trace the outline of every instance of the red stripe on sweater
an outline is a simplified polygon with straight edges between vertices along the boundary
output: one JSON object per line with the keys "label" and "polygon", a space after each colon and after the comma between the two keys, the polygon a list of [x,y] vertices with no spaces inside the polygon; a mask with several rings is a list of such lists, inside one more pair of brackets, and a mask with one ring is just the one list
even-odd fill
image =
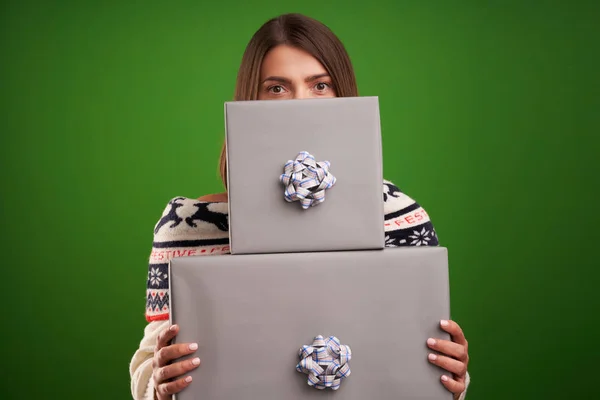
{"label": "red stripe on sweater", "polygon": [[146,318],[147,322],[159,321],[164,320],[168,320],[169,318],[169,313],[165,313],[165,314],[156,315],[154,316],[150,316],[146,315]]}

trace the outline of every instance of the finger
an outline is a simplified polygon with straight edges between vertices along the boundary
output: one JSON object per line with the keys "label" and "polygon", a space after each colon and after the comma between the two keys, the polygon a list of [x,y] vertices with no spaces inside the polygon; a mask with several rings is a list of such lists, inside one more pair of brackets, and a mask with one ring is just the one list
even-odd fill
{"label": "finger", "polygon": [[454,394],[460,394],[464,392],[465,388],[465,383],[461,381],[453,379],[454,378],[447,376],[449,375],[442,375],[441,377],[441,381],[442,383],[446,388],[448,390]]}
{"label": "finger", "polygon": [[168,396],[173,394],[178,393],[186,387],[192,382],[192,376],[187,376],[178,380],[171,382],[159,384],[156,388],[157,394],[160,396]]}
{"label": "finger", "polygon": [[433,364],[436,365],[457,376],[460,377],[464,376],[466,372],[466,365],[462,362],[446,356],[430,353],[428,356],[428,360]]}
{"label": "finger", "polygon": [[452,336],[453,341],[460,344],[466,346],[467,342],[463,332],[459,325],[455,322],[451,320],[442,320],[440,323],[441,328]]}
{"label": "finger", "polygon": [[197,356],[195,358],[182,361],[159,368],[155,370],[154,379],[155,383],[162,383],[172,378],[184,375],[186,373],[196,368],[200,365],[200,360]]}
{"label": "finger", "polygon": [[466,361],[468,359],[468,355],[466,349],[464,345],[445,340],[430,338],[427,341],[428,347],[441,353],[447,356],[455,358],[462,361]]}
{"label": "finger", "polygon": [[188,344],[176,344],[167,346],[162,348],[157,352],[156,356],[157,362],[157,366],[160,367],[164,366],[168,364],[172,361],[178,358],[188,355],[192,353],[198,349],[198,343],[190,343]]}
{"label": "finger", "polygon": [[157,351],[163,347],[167,346],[170,342],[176,335],[177,334],[179,329],[178,325],[172,325],[168,328],[163,330],[159,335],[157,339],[156,351]]}

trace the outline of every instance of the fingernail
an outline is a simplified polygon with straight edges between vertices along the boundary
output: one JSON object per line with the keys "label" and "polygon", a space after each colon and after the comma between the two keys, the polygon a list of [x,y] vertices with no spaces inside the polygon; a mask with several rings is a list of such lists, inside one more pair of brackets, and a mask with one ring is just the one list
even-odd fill
{"label": "fingernail", "polygon": [[195,358],[192,360],[192,364],[196,365],[196,366],[200,364],[200,360],[199,358]]}
{"label": "fingernail", "polygon": [[449,325],[449,322],[446,320],[441,320],[441,326],[444,326],[445,327]]}
{"label": "fingernail", "polygon": [[195,350],[199,349],[198,348],[198,344],[197,343],[193,343],[189,345],[189,349],[194,351]]}
{"label": "fingernail", "polygon": [[430,338],[427,340],[427,344],[431,346],[435,346],[436,342],[433,338]]}
{"label": "fingernail", "polygon": [[448,377],[446,375],[442,375],[441,378],[442,381],[446,382],[448,381]]}
{"label": "fingernail", "polygon": [[191,376],[187,376],[185,379],[185,381],[189,383],[190,382],[192,381],[192,377]]}
{"label": "fingernail", "polygon": [[437,359],[437,355],[433,354],[429,354],[428,356],[429,360],[433,361]]}
{"label": "fingernail", "polygon": [[177,327],[177,325],[173,325],[170,327],[170,331],[175,331]]}

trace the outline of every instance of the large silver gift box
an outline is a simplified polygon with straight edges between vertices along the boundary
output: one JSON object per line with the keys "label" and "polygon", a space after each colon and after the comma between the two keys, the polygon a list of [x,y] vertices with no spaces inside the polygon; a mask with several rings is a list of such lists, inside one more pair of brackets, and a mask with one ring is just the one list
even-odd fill
{"label": "large silver gift box", "polygon": [[[439,327],[440,320],[449,318],[449,295],[447,249],[438,248],[388,248],[381,250],[180,257],[170,261],[170,280],[171,322],[181,325],[176,342],[196,342],[200,345],[196,353],[202,360],[201,366],[192,372],[193,383],[175,397],[179,400],[294,400],[323,398],[345,400],[449,400],[453,397],[440,383],[441,369],[429,363],[426,341],[428,337],[449,338]],[[315,354],[319,348],[312,347],[314,339],[319,336],[336,338],[351,350],[351,358],[338,367],[350,372],[348,376],[337,379],[338,388],[317,389],[309,384],[310,375],[297,369],[302,359],[299,350],[305,346]],[[305,360],[305,366],[313,361]]]}

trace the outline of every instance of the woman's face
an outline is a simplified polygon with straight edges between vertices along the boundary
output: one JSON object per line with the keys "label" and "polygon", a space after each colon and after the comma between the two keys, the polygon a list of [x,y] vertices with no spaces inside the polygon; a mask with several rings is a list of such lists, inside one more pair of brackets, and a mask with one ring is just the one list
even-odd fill
{"label": "woman's face", "polygon": [[286,45],[279,45],[269,51],[262,62],[258,100],[289,99],[326,98],[336,97],[331,78],[321,63],[308,53],[302,50]]}

